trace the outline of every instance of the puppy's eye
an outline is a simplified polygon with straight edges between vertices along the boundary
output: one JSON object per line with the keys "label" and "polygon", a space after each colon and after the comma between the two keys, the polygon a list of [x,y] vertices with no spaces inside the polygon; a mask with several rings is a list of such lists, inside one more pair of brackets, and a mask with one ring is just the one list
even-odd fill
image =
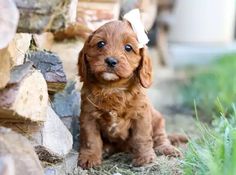
{"label": "puppy's eye", "polygon": [[131,45],[127,44],[125,46],[125,50],[128,52],[132,51],[133,49]]}
{"label": "puppy's eye", "polygon": [[97,44],[98,49],[99,48],[102,48],[107,44],[103,41],[99,41]]}

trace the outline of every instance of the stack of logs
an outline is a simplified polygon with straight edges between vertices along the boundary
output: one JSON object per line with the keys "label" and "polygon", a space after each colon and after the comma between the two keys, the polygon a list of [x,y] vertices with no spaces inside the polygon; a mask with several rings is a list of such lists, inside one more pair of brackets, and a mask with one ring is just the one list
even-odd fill
{"label": "stack of logs", "polygon": [[[66,79],[63,72],[58,72],[57,68],[62,70],[62,65],[58,62],[59,66],[52,68],[49,73],[41,70],[36,66],[37,62],[34,60],[35,56],[35,52],[29,51],[33,43],[32,34],[47,31],[57,31],[76,20],[77,0],[54,0],[50,1],[40,0],[16,0],[14,5],[13,0],[8,0],[0,2],[0,6],[4,9],[0,14],[1,20],[1,27],[0,32],[4,33],[5,43],[1,43],[0,56],[0,175],[43,175],[44,171],[42,166],[40,160],[50,163],[54,163],[61,162],[65,156],[69,153],[72,148],[73,140],[70,132],[54,111],[49,101],[48,85],[59,82],[65,85]],[[26,32],[24,33],[16,33],[15,36],[10,36],[11,34],[8,29],[15,23],[16,23],[17,32]],[[47,52],[42,55],[37,55],[42,59],[47,60]],[[11,16],[15,16],[14,22]],[[7,42],[10,37],[14,38]],[[9,12],[4,14],[5,10]],[[18,16],[20,17],[18,22]]]}
{"label": "stack of logs", "polygon": [[[68,80],[77,81],[77,64],[78,54],[83,45],[85,37],[94,29],[87,29],[87,23],[81,23],[81,18],[85,18],[86,11],[95,11],[95,16],[97,15],[97,11],[102,12],[103,5],[100,4],[99,9],[88,9],[92,2],[80,1],[77,8],[78,0],[15,0],[16,6],[19,12],[19,20],[16,27],[18,32],[12,37],[11,41],[7,43],[5,47],[0,47],[0,175],[41,175],[45,173],[42,165],[54,164],[64,161],[64,159],[72,149],[73,139],[71,132],[71,120],[68,126],[64,124],[60,117],[65,117],[69,115],[78,115],[78,111],[72,114],[70,113],[76,109],[66,108],[67,104],[77,109],[79,108],[79,96],[76,90],[77,84],[71,83],[66,87]],[[110,13],[115,13],[107,20],[118,19],[119,9],[119,5],[118,0],[103,1],[94,4],[104,3],[107,8],[105,16]],[[11,9],[7,9],[9,13],[6,17],[6,29],[9,22],[11,22]],[[77,31],[82,28],[86,28],[85,33],[78,33]],[[72,102],[77,104],[72,106],[69,97],[73,97]],[[4,31],[4,21],[0,23]],[[6,3],[12,3],[12,0],[5,0]],[[67,36],[68,33],[74,37],[71,38]],[[0,17],[5,14],[0,12]],[[71,28],[77,33],[72,33]],[[96,21],[96,26],[100,23]],[[77,14],[81,15],[80,19]],[[103,20],[100,25],[104,23]]]}

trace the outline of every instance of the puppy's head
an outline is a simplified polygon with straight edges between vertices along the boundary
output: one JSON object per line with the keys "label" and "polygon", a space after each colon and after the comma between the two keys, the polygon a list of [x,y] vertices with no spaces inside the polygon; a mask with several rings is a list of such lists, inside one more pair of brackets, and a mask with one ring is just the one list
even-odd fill
{"label": "puppy's head", "polygon": [[121,81],[128,80],[135,76],[139,79],[142,86],[146,88],[151,85],[151,72],[152,70],[150,58],[148,57],[146,52],[146,48],[139,48],[138,46],[139,44],[136,35],[127,21],[114,21],[106,24],[102,26],[90,35],[85,43],[83,48],[80,52],[79,57],[79,74],[82,82],[87,82],[91,77],[95,78],[97,82],[104,83],[113,83]]}

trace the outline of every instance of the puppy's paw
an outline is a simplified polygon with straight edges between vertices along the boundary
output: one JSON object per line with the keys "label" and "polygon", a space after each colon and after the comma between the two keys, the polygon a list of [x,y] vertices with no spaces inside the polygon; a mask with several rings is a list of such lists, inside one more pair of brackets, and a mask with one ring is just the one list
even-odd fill
{"label": "puppy's paw", "polygon": [[150,153],[139,155],[134,157],[132,162],[133,166],[143,166],[143,165],[151,163],[155,161],[156,157],[156,155],[154,151],[150,151]]}
{"label": "puppy's paw", "polygon": [[178,157],[182,157],[182,153],[175,147],[170,144],[164,144],[162,145],[161,145],[155,148],[155,150],[157,153],[158,154],[166,155],[167,156]]}
{"label": "puppy's paw", "polygon": [[78,159],[78,166],[83,167],[81,168],[85,169],[91,168],[97,166],[101,164],[101,158],[100,158],[96,155],[86,155],[80,154],[79,158]]}

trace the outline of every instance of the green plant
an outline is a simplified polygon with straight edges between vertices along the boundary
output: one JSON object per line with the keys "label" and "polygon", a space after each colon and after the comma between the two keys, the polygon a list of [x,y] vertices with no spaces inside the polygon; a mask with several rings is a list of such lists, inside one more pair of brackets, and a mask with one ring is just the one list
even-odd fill
{"label": "green plant", "polygon": [[[193,108],[193,102],[195,99],[197,106],[198,110],[202,115],[200,116],[205,116],[206,119],[212,120],[211,116],[219,113],[220,108],[224,109],[224,115],[226,116],[232,112],[230,107],[232,103],[236,103],[236,54],[228,55],[223,57],[211,65],[208,65],[200,69],[198,68],[196,73],[193,74],[188,82],[183,86],[181,91],[183,96],[184,105]],[[218,102],[221,101],[221,104]]]}
{"label": "green plant", "polygon": [[183,167],[184,174],[189,175],[236,175],[236,165],[235,167],[236,159],[236,109],[233,104],[233,112],[227,119],[222,112],[221,117],[217,119],[215,119],[213,123],[214,129],[211,129],[198,121],[197,124],[201,134],[200,139],[196,140],[190,140],[188,145],[188,149],[186,152]]}

